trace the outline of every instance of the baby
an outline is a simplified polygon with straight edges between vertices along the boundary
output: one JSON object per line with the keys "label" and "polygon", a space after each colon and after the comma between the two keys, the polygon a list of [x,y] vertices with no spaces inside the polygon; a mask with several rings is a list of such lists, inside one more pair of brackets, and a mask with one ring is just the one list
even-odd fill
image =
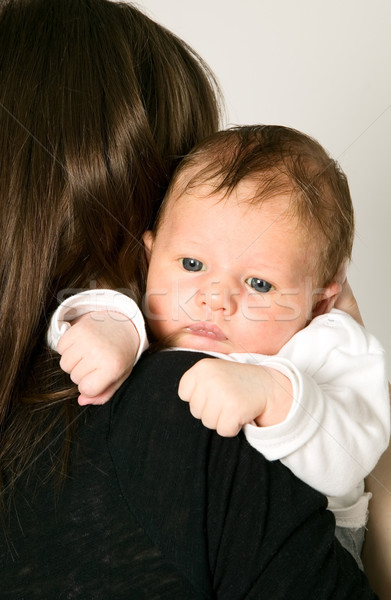
{"label": "baby", "polygon": [[[363,481],[387,446],[389,437],[389,404],[384,354],[379,342],[345,313],[332,308],[340,289],[341,272],[350,256],[353,238],[353,209],[345,175],[316,141],[295,130],[278,126],[237,127],[217,134],[200,145],[181,162],[163,202],[153,231],[144,233],[148,270],[144,312],[153,338],[173,347],[210,353],[215,357],[198,362],[180,381],[179,395],[190,404],[191,413],[224,436],[236,435],[242,427],[249,443],[271,460],[280,460],[304,481],[329,497],[329,506],[336,516],[338,536],[359,562],[369,500]],[[97,331],[103,324],[90,321],[92,330],[86,338],[75,326],[62,337],[59,349],[63,353],[62,366],[80,386],[90,367],[84,369],[79,347],[96,347]],[[102,332],[113,357],[127,355],[127,342],[117,336],[125,322],[105,320]],[[59,311],[63,316],[73,307],[88,302],[78,314],[95,309],[89,293],[67,300]],[[135,308],[128,298],[110,304],[110,292],[103,293],[103,305],[133,317]],[[132,323],[140,337],[139,354],[144,347],[143,327],[139,312]],[[52,346],[56,346],[58,324],[52,323]],[[134,363],[135,353],[128,355],[129,369]],[[108,375],[101,389],[111,381]]]}

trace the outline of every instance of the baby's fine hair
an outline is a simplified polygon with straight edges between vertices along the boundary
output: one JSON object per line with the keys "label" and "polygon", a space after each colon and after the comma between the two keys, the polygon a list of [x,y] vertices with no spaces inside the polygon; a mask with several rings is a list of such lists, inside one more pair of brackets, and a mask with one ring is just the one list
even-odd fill
{"label": "baby's fine hair", "polygon": [[[173,193],[191,192],[197,186],[205,184],[213,185],[213,192],[222,192],[224,197],[229,194],[243,181],[255,182],[257,193],[248,200],[252,203],[259,203],[286,193],[290,196],[288,214],[296,216],[311,236],[318,236],[320,254],[317,266],[319,285],[326,285],[331,282],[344,262],[351,257],[354,234],[354,213],[347,179],[340,167],[317,141],[305,134],[287,127],[271,125],[236,126],[209,137],[195,148],[181,162],[172,180],[166,196],[169,201]],[[162,220],[163,209],[156,224]]]}

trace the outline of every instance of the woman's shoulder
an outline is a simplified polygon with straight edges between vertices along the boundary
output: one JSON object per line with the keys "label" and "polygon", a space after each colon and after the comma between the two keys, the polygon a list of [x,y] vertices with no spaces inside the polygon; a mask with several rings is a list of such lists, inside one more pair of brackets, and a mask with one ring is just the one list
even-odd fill
{"label": "woman's shoulder", "polygon": [[[155,353],[145,353],[141,359],[135,366],[131,374],[121,387],[114,395],[110,402],[112,409],[112,422],[118,424],[128,416],[143,413],[151,419],[151,425],[157,420],[152,416],[160,411],[163,398],[166,410],[171,407],[170,418],[188,413],[188,407],[180,400],[177,392],[180,379],[184,372],[199,360],[206,357],[204,353],[177,350],[179,351],[163,351]],[[165,410],[163,414],[159,414],[156,418],[163,419]]]}

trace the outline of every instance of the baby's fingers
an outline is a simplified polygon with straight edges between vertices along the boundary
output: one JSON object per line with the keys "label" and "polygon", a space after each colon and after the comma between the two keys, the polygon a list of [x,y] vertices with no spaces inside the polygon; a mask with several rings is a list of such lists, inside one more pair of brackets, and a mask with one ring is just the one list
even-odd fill
{"label": "baby's fingers", "polygon": [[[73,367],[69,372],[68,370],[71,380],[80,388],[80,386],[83,385],[83,381],[90,375],[92,374],[92,379],[95,375],[96,370],[85,358],[81,358],[77,364],[73,366]],[[98,393],[102,392],[107,386],[107,384],[97,392]],[[95,395],[94,393],[90,395]]]}
{"label": "baby's fingers", "polygon": [[107,380],[107,377],[98,370],[100,369],[92,369],[91,371],[84,373],[82,377],[77,382],[80,393],[83,396],[91,398],[95,397],[104,392],[108,387],[111,382]]}
{"label": "baby's fingers", "polygon": [[65,372],[70,374],[78,365],[82,359],[82,355],[78,352],[69,348],[63,353],[59,362],[60,368]]}
{"label": "baby's fingers", "polygon": [[[121,386],[129,374],[129,372],[123,373],[121,377],[114,376],[114,378],[104,369],[98,368],[86,373],[81,379],[78,384],[79,390],[83,397],[93,398],[105,394],[109,391],[113,393]],[[105,402],[96,402],[100,404]]]}
{"label": "baby's fingers", "polygon": [[74,345],[75,341],[78,342],[80,341],[80,335],[78,335],[78,329],[75,329],[75,326],[70,326],[72,325],[68,324],[68,328],[61,336],[57,344],[57,348],[56,349],[58,353],[62,355],[65,353]]}
{"label": "baby's fingers", "polygon": [[240,431],[242,426],[239,421],[235,416],[230,414],[223,410],[220,414],[216,426],[216,430],[219,435],[223,437],[235,437]]}
{"label": "baby's fingers", "polygon": [[180,398],[184,401],[190,402],[190,400],[194,392],[197,383],[197,379],[192,367],[187,371],[183,375],[180,380],[178,388],[178,394]]}
{"label": "baby's fingers", "polygon": [[181,399],[185,401],[190,401],[198,386],[205,388],[205,383],[209,384],[209,379],[208,368],[210,362],[214,363],[216,359],[202,359],[196,363],[189,369],[185,372],[180,381],[178,389],[178,394]]}
{"label": "baby's fingers", "polygon": [[107,388],[104,392],[93,397],[86,396],[82,394],[78,397],[78,402],[80,406],[91,405],[102,405],[109,401],[114,394],[120,386],[117,382]]}

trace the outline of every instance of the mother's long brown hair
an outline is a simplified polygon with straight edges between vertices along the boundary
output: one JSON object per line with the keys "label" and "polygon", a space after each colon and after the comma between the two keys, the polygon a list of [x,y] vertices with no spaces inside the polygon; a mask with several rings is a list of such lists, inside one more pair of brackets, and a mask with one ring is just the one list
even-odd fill
{"label": "mother's long brown hair", "polygon": [[[3,486],[11,486],[23,469],[28,466],[37,444],[53,427],[56,421],[66,424],[77,409],[74,392],[69,389],[69,379],[60,373],[57,359],[45,348],[45,333],[50,315],[65,290],[84,289],[100,283],[113,287],[126,288],[138,299],[141,285],[141,235],[150,226],[177,161],[197,142],[217,129],[219,116],[217,86],[208,68],[189,47],[131,5],[103,0],[1,0],[0,9],[0,287],[0,458]],[[58,401],[58,411],[47,410]]]}

